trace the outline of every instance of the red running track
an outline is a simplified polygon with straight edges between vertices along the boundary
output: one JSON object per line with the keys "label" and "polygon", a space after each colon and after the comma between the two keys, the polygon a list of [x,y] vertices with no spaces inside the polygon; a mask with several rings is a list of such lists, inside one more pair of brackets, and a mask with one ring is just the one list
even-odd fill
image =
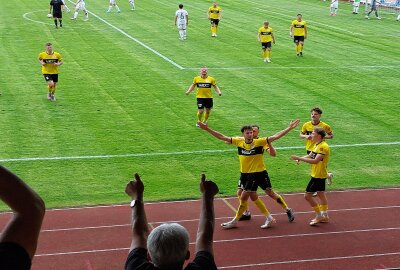
{"label": "red running track", "polygon": [[[263,230],[259,227],[265,219],[252,204],[250,207],[253,213],[252,220],[239,222],[239,227],[231,230],[222,230],[219,224],[231,219],[234,214],[232,207],[237,207],[237,198],[217,199],[215,205],[217,226],[215,230],[214,245],[216,262],[219,269],[251,270],[272,269],[286,270],[301,269],[384,269],[400,267],[400,188],[390,189],[335,191],[328,193],[330,222],[313,227],[307,225],[314,215],[301,194],[287,194],[283,196],[291,208],[295,209],[296,221],[289,224],[285,213],[274,201],[267,197],[262,197],[278,222],[271,228]],[[47,211],[40,237],[38,249],[32,265],[32,270],[99,270],[122,269],[127,255],[130,242],[130,209],[128,205],[52,210]],[[199,201],[185,201],[181,202],[150,203],[145,205],[149,222],[154,227],[161,223],[175,221],[186,227],[190,234],[191,243],[190,247],[193,254],[200,205]],[[0,214],[0,228],[4,225],[10,217],[9,213]]]}

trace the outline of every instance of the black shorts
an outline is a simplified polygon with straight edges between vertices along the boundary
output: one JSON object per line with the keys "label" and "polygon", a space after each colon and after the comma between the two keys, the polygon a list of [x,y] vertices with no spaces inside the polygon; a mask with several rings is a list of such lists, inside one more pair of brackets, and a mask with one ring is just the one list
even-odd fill
{"label": "black shorts", "polygon": [[15,243],[8,242],[0,243],[0,269],[9,270],[13,269],[23,270],[27,270],[31,269],[31,260],[26,250],[19,245]]}
{"label": "black shorts", "polygon": [[210,19],[211,25],[215,25],[218,26],[219,22],[219,19]]}
{"label": "black shorts", "polygon": [[44,77],[47,83],[49,81],[58,82],[58,74],[43,74]]}
{"label": "black shorts", "polygon": [[325,191],[325,182],[326,178],[317,178],[311,177],[311,178],[307,186],[306,191],[308,193],[321,192]]}
{"label": "black shorts", "polygon": [[294,43],[303,42],[304,42],[304,36],[294,36]]}
{"label": "black shorts", "polygon": [[257,191],[258,186],[264,190],[268,188],[271,188],[271,185],[269,177],[267,171],[261,171],[263,172],[247,173],[241,173],[240,179],[239,182],[240,188],[246,191]]}
{"label": "black shorts", "polygon": [[262,42],[261,45],[262,49],[265,49],[273,47],[272,46],[272,42],[271,41],[269,42]]}
{"label": "black shorts", "polygon": [[211,98],[197,98],[197,105],[198,109],[202,109],[206,108],[209,109],[213,108],[213,99]]}
{"label": "black shorts", "polygon": [[57,18],[61,19],[62,17],[62,12],[53,12],[53,18]]}

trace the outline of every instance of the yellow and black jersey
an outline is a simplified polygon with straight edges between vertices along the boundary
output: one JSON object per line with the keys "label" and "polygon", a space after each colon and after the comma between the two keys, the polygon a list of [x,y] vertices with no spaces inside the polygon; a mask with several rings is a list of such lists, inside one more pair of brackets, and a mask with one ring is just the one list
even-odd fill
{"label": "yellow and black jersey", "polygon": [[210,19],[218,19],[220,18],[221,8],[217,6],[218,7],[211,6],[208,10],[209,15]]}
{"label": "yellow and black jersey", "polygon": [[260,41],[263,43],[270,42],[274,39],[272,39],[272,35],[273,31],[271,27],[264,28],[266,27],[263,26],[259,28],[258,32],[260,36]]}
{"label": "yellow and black jersey", "polygon": [[328,174],[328,170],[327,168],[330,157],[330,148],[328,144],[324,141],[321,141],[321,142],[315,145],[314,148],[310,154],[310,156],[314,159],[319,154],[324,155],[323,160],[315,164],[311,164],[311,176],[315,178],[327,178]]}
{"label": "yellow and black jersey", "polygon": [[261,172],[267,169],[265,165],[263,157],[264,147],[268,144],[266,138],[261,138],[255,139],[248,145],[243,137],[231,137],[231,143],[237,147],[238,151],[238,155],[240,163],[240,173],[248,173]]}
{"label": "yellow and black jersey", "polygon": [[193,84],[197,87],[196,97],[199,98],[212,98],[212,94],[211,87],[216,85],[216,82],[214,78],[209,76],[208,75],[205,79],[200,76],[196,76],[193,80]]}
{"label": "yellow and black jersey", "polygon": [[305,33],[306,23],[303,19],[300,23],[297,19],[295,20],[293,20],[291,24],[292,25],[294,30],[293,31],[293,35],[296,36],[305,36]]}
{"label": "yellow and black jersey", "polygon": [[[332,130],[330,126],[326,123],[321,121],[316,125],[313,125],[311,121],[307,121],[309,122],[304,123],[301,130],[301,133],[305,135],[311,135],[311,134],[313,131],[314,127],[319,127],[323,128],[328,135],[332,134]],[[315,145],[315,144],[311,139],[311,138],[306,140],[306,150],[308,151],[312,151]]]}
{"label": "yellow and black jersey", "polygon": [[51,53],[53,54],[48,54],[47,52],[43,52],[38,55],[39,60],[43,60],[46,64],[42,66],[42,74],[58,74],[58,66],[57,66],[53,64],[63,60],[62,56],[59,53],[55,52]]}

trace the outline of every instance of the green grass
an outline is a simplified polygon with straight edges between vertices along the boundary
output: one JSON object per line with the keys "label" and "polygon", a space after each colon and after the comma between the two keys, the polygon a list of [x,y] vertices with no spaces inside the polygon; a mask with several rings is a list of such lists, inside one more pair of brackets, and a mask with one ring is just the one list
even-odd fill
{"label": "green grass", "polygon": [[[323,119],[332,126],[335,136],[330,145],[350,145],[362,143],[400,142],[399,103],[400,30],[394,16],[387,15],[381,20],[365,20],[362,15],[354,16],[348,3],[340,3],[340,16],[330,18],[328,3],[311,0],[268,0],[220,1],[223,10],[218,39],[211,38],[206,12],[212,2],[200,0],[184,2],[190,18],[187,41],[180,42],[172,20],[178,4],[163,0],[137,2],[137,11],[129,11],[128,1],[120,1],[121,13],[106,14],[107,3],[99,0],[86,3],[88,9],[109,23],[100,20],[91,14],[89,22],[83,22],[81,13],[76,22],[68,20],[71,14],[64,14],[64,29],[55,29],[50,19],[46,18],[47,2],[36,0],[2,1],[0,5],[0,93],[1,163],[22,177],[44,197],[48,207],[106,204],[126,202],[127,198],[123,191],[126,183],[134,172],[140,172],[146,184],[146,200],[172,200],[198,197],[198,178],[202,171],[217,182],[223,196],[234,195],[239,172],[235,150],[195,127],[196,107],[194,94],[188,97],[183,94],[202,65],[206,65],[223,92],[223,97],[215,97],[215,106],[210,119],[210,126],[228,135],[239,135],[240,125],[257,122],[262,127],[261,135],[270,135],[286,127],[290,119],[299,118],[304,122],[309,120],[309,108],[319,105],[324,110]],[[375,146],[333,147],[330,168],[335,174],[333,189],[399,186],[400,167],[398,163],[400,144]],[[290,155],[304,153],[304,149],[280,149],[276,158],[266,158],[273,185],[279,192],[296,192],[304,190],[309,176],[309,167],[304,164],[297,166],[289,160]],[[54,49],[63,55],[65,63],[60,69],[60,80],[54,104],[46,100],[46,87],[36,58],[48,40],[54,44]],[[290,21],[300,12],[308,23],[309,31],[303,58],[296,58],[289,32]],[[277,43],[273,48],[271,64],[262,63],[260,46],[256,40],[257,30],[267,18],[275,32]],[[12,161],[7,159],[47,157],[93,156],[118,155],[110,158]],[[303,146],[296,130],[275,143],[276,147]],[[109,26],[110,23],[184,68],[178,68]],[[224,152],[199,152],[203,150],[228,150]],[[120,157],[125,154],[145,154],[141,156]]]}

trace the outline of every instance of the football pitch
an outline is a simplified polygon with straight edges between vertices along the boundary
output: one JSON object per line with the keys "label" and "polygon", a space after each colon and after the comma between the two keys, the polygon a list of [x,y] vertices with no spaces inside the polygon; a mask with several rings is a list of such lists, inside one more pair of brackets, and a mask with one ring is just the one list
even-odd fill
{"label": "football pitch", "polygon": [[[0,100],[0,162],[20,176],[42,195],[48,207],[125,203],[129,199],[124,193],[125,184],[137,171],[145,182],[145,200],[178,200],[198,197],[199,175],[204,172],[219,185],[221,197],[235,194],[239,171],[239,163],[234,147],[225,144],[196,127],[196,102],[194,93],[186,97],[184,93],[203,64],[209,68],[209,75],[215,78],[223,94],[220,98],[214,93],[214,107],[209,120],[210,127],[230,136],[240,135],[240,126],[247,124],[260,124],[262,137],[271,135],[286,127],[291,119],[301,118],[301,125],[310,119],[309,109],[318,105],[324,112],[321,119],[332,126],[335,138],[328,141],[332,148],[329,169],[335,174],[331,189],[368,188],[400,186],[400,136],[399,113],[400,23],[395,21],[395,15],[384,14],[382,20],[366,20],[362,14],[353,16],[351,4],[344,2],[339,3],[339,16],[329,17],[329,3],[315,0],[241,0],[219,1],[223,16],[216,38],[211,38],[207,10],[213,2],[201,0],[189,0],[182,2],[189,13],[188,40],[181,41],[173,21],[179,3],[165,0],[136,1],[136,11],[131,11],[127,0],[118,0],[122,13],[106,13],[108,0],[88,0],[89,21],[84,21],[82,12],[76,21],[69,20],[73,13],[63,13],[63,28],[55,29],[52,19],[47,18],[48,1],[23,0],[19,1],[0,1],[0,57],[1,61]],[[309,180],[309,164],[297,165],[288,158],[294,154],[299,155],[305,152],[304,143],[299,137],[299,127],[274,144],[278,152],[275,158],[265,157],[268,171],[274,188],[280,192],[302,192]],[[66,62],[61,67],[55,102],[46,100],[47,89],[37,59],[46,42],[52,42],[55,51],[60,52]],[[304,57],[297,57],[288,28],[298,12],[308,24],[308,37],[305,42]],[[256,32],[265,19],[269,21],[277,41],[272,50],[272,63],[263,63]],[[73,2],[65,2],[73,10]]]}

